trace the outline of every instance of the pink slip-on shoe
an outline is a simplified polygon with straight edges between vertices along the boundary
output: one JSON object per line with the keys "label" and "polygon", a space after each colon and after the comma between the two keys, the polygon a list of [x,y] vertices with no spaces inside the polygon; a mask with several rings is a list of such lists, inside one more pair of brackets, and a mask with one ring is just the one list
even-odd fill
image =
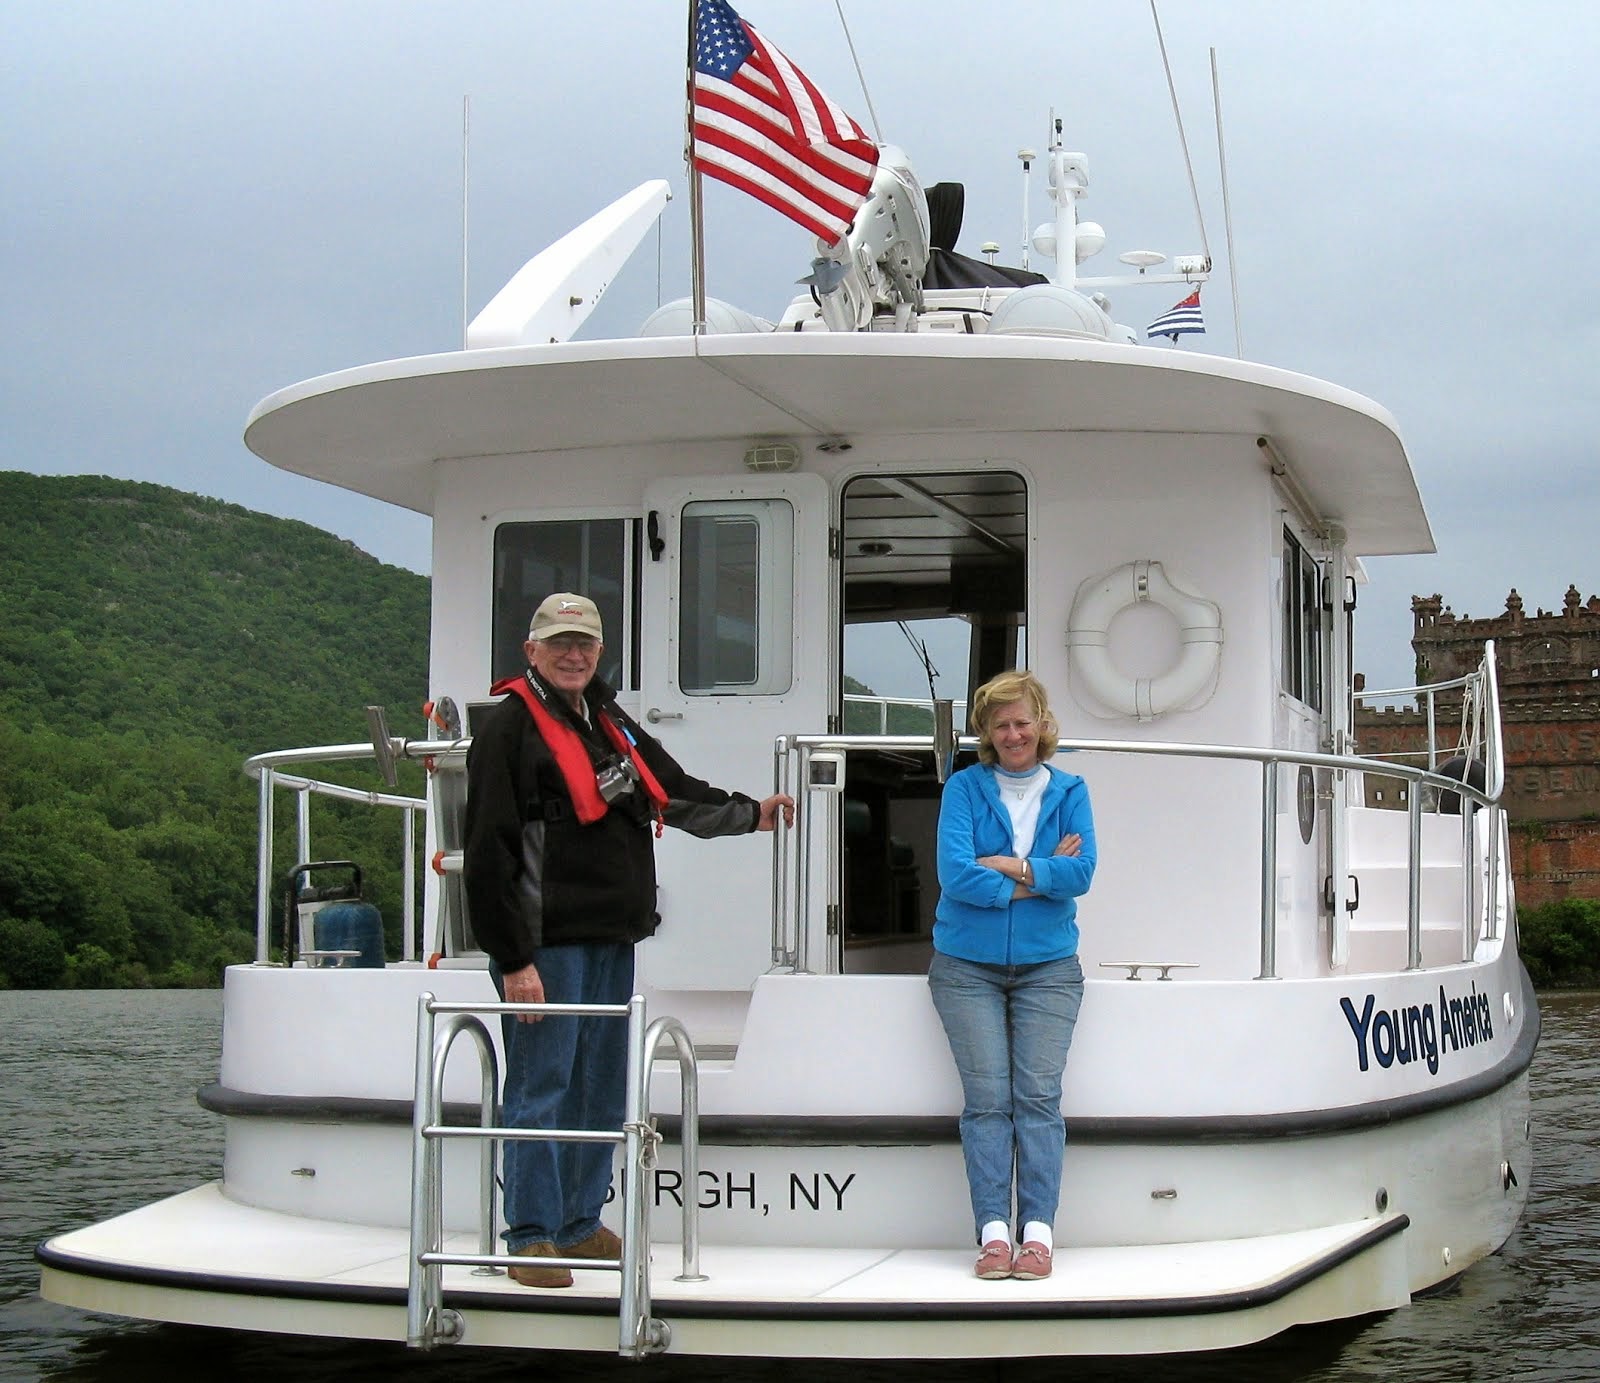
{"label": "pink slip-on shoe", "polygon": [[1041,1280],[1049,1277],[1052,1270],[1052,1251],[1043,1244],[1035,1241],[1028,1241],[1021,1247],[1011,1265],[1011,1276],[1021,1280]]}
{"label": "pink slip-on shoe", "polygon": [[1010,1243],[1000,1240],[995,1240],[984,1245],[975,1265],[975,1274],[979,1279],[992,1280],[1004,1279],[1013,1275],[1012,1253]]}

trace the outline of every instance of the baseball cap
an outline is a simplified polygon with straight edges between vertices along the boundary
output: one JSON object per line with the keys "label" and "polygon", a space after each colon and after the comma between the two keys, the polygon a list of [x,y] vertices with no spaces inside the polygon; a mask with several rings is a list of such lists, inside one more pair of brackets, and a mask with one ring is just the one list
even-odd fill
{"label": "baseball cap", "polygon": [[529,639],[540,640],[564,633],[585,634],[599,640],[603,640],[601,619],[595,603],[587,597],[573,593],[557,593],[549,596],[539,605],[532,618],[529,630]]}

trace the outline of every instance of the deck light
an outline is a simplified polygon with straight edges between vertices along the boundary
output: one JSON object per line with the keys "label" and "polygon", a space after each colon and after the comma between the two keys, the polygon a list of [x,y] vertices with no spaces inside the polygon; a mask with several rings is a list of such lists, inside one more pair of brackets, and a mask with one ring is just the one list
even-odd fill
{"label": "deck light", "polygon": [[743,461],[746,469],[753,473],[778,473],[792,471],[799,462],[799,449],[788,442],[767,442],[752,445],[745,450]]}

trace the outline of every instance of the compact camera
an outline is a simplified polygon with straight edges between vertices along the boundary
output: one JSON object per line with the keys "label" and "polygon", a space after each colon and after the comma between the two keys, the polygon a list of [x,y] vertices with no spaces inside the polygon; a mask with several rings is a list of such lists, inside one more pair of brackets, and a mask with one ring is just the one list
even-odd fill
{"label": "compact camera", "polygon": [[638,770],[631,760],[613,756],[596,769],[596,784],[603,801],[609,804],[618,798],[632,792],[641,779]]}

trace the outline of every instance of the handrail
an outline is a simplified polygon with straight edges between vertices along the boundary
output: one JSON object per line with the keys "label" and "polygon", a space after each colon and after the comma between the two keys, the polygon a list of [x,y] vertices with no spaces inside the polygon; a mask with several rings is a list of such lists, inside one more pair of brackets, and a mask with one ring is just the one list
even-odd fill
{"label": "handrail", "polygon": [[1479,679],[1481,672],[1473,672],[1445,681],[1418,684],[1413,686],[1367,690],[1356,693],[1356,699],[1363,701],[1422,695],[1466,687]]}
{"label": "handrail", "polygon": [[[407,1298],[407,1345],[422,1349],[462,1340],[466,1324],[460,1313],[444,1307],[442,1270],[445,1265],[470,1266],[484,1275],[527,1264],[526,1257],[493,1253],[495,1217],[494,1147],[504,1141],[608,1142],[624,1146],[624,1227],[620,1259],[540,1258],[541,1265],[619,1272],[619,1355],[636,1359],[668,1348],[670,1327],[652,1316],[649,1277],[649,1219],[651,1199],[644,1175],[655,1167],[654,1150],[661,1139],[648,1119],[650,1072],[661,1044],[670,1038],[676,1047],[680,1070],[684,1181],[681,1281],[706,1281],[698,1266],[698,1171],[699,1163],[697,1063],[688,1032],[676,1018],[662,1017],[645,1029],[645,1000],[637,993],[625,1005],[440,1001],[429,991],[419,993],[413,1114],[410,1249]],[[619,1130],[528,1129],[497,1126],[495,1119],[499,1081],[497,1058],[480,1014],[619,1017],[628,1019],[628,1056],[623,1127]],[[483,1140],[478,1254],[444,1252],[442,1142],[453,1137]],[[479,1127],[457,1127],[443,1124],[443,1078],[451,1045],[462,1030],[475,1037],[483,1083]],[[448,1015],[441,1031],[435,1015]]]}
{"label": "handrail", "polygon": [[[1380,770],[1387,776],[1409,779],[1468,797],[1482,806],[1496,805],[1485,789],[1412,765],[1383,763],[1368,757],[1281,748],[1182,742],[1104,740],[1062,737],[1057,743],[1058,752],[1103,753],[1221,759],[1233,761],[1271,762],[1354,771]],[[924,735],[889,736],[822,734],[785,736],[790,747],[818,750],[853,750],[884,749],[929,754],[932,737]],[[958,741],[959,750],[975,750],[978,742],[975,736],[962,736]]]}
{"label": "handrail", "polygon": [[273,907],[274,861],[274,790],[281,789],[297,793],[297,864],[310,862],[309,796],[315,795],[399,810],[402,814],[402,953],[405,960],[415,959],[420,949],[415,909],[416,813],[427,809],[427,799],[352,787],[308,776],[278,771],[285,765],[375,759],[374,746],[370,743],[316,746],[258,754],[246,760],[243,772],[258,782],[257,902],[255,963],[269,964]]}
{"label": "handrail", "polygon": [[494,1122],[499,1086],[498,1060],[485,1024],[472,1013],[457,1012],[448,1017],[442,1033],[436,1033],[432,992],[420,994],[413,1109],[410,1244],[407,1301],[407,1344],[426,1348],[436,1342],[460,1340],[465,1326],[459,1313],[443,1309],[441,1266],[424,1262],[427,1249],[443,1246],[442,1149],[431,1136],[442,1121],[444,1071],[451,1047],[462,1031],[468,1032],[477,1047],[480,1071],[480,1131],[484,1138],[480,1166],[480,1257],[492,1255],[495,1219]]}
{"label": "handrail", "polygon": [[[1442,692],[1461,691],[1461,723],[1456,749],[1474,758],[1481,738],[1491,754],[1490,741],[1497,750],[1500,741],[1498,709],[1499,705],[1495,645],[1491,639],[1485,643],[1483,660],[1475,671],[1453,679],[1404,687],[1361,692],[1355,699],[1366,703],[1407,697],[1422,700],[1427,730],[1426,751],[1393,751],[1394,755],[1414,755],[1425,752],[1430,770],[1438,766],[1437,705]],[[1503,760],[1498,778],[1485,778],[1497,798],[1503,786]],[[1373,758],[1388,760],[1391,755],[1372,755]]]}
{"label": "handrail", "polygon": [[1483,670],[1486,687],[1486,792],[1496,800],[1502,795],[1504,787],[1504,750],[1502,729],[1497,711],[1499,700],[1496,648],[1493,639],[1485,643]]}
{"label": "handrail", "polygon": [[[1413,816],[1408,857],[1408,968],[1420,968],[1421,942],[1420,885],[1420,786],[1452,793],[1487,808],[1497,808],[1497,798],[1469,783],[1415,765],[1377,762],[1363,756],[1249,746],[1148,741],[1095,740],[1062,737],[1057,752],[1105,753],[1256,762],[1263,771],[1263,801],[1260,979],[1276,979],[1276,850],[1277,768],[1282,765],[1305,766],[1351,772],[1368,772],[1380,767],[1385,776],[1400,778],[1413,784],[1409,796]],[[786,736],[782,742],[800,757],[799,783],[807,783],[806,763],[815,751],[893,750],[927,754],[933,749],[932,736],[913,735],[895,736],[823,734]],[[794,968],[805,973],[807,960],[806,836],[802,835],[797,871],[799,878]],[[1485,901],[1489,937],[1497,936],[1497,882],[1503,838],[1491,819],[1488,853],[1490,888]],[[776,954],[788,927],[787,918],[773,915],[773,946]],[[959,749],[976,749],[977,737],[967,736],[958,740]]]}
{"label": "handrail", "polygon": [[[1183,757],[1257,762],[1267,778],[1275,766],[1290,765],[1363,773],[1375,771],[1411,783],[1413,800],[1419,787],[1430,786],[1488,808],[1496,808],[1505,780],[1495,646],[1490,640],[1478,671],[1448,681],[1361,693],[1364,700],[1409,695],[1425,697],[1429,728],[1426,768],[1374,756],[1232,745],[1061,738],[1060,751]],[[292,764],[376,758],[371,742],[275,751],[252,756],[244,771],[260,781],[257,913],[257,962],[265,964],[270,955],[273,789],[280,786],[301,793],[301,855],[309,849],[304,803],[310,792],[400,808],[406,813],[406,935],[409,948],[414,927],[410,868],[414,865],[414,815],[426,802],[379,792],[368,792],[279,771]],[[800,923],[810,913],[809,816],[806,812],[796,848],[780,816],[774,838],[771,907],[771,968],[806,971],[810,929]],[[810,755],[818,750],[868,750],[931,753],[931,735],[803,734],[777,736],[774,747],[774,788],[792,793],[798,759],[798,784],[807,784]],[[1462,748],[1475,755],[1481,741],[1485,765],[1485,787],[1438,774],[1434,710],[1439,693],[1462,690]],[[448,741],[393,739],[389,745],[394,755],[429,761],[463,759],[471,746],[470,736]],[[1487,846],[1489,938],[1498,937],[1499,882],[1504,866],[1503,833],[1491,822]],[[1274,941],[1267,933],[1276,906],[1266,898],[1265,873],[1274,860],[1263,859],[1263,978],[1275,974]],[[1409,927],[1420,947],[1420,862],[1414,851],[1409,859]],[[923,705],[918,699],[851,696],[846,701]],[[976,747],[975,736],[956,741],[962,750]],[[1275,850],[1276,842],[1263,832],[1263,850]],[[1275,818],[1276,784],[1269,790]],[[1264,810],[1269,786],[1263,782]]]}

